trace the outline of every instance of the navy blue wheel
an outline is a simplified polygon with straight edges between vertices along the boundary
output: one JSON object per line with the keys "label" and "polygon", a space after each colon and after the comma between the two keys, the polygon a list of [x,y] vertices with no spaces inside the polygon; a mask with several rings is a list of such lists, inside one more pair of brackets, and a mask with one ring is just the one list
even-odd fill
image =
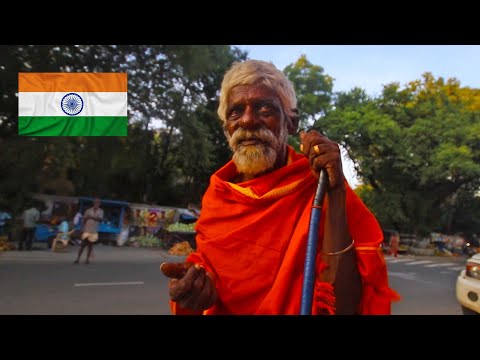
{"label": "navy blue wheel", "polygon": [[61,101],[61,105],[62,111],[66,114],[70,116],[74,116],[78,114],[82,111],[84,103],[83,100],[80,95],[79,95],[75,93],[68,93],[63,97]]}

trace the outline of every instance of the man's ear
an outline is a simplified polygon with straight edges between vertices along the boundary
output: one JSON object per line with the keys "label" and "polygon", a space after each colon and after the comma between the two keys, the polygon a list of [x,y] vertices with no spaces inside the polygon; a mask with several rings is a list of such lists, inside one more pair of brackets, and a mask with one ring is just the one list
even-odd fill
{"label": "man's ear", "polygon": [[292,116],[289,116],[289,121],[287,121],[287,126],[289,136],[290,135],[295,135],[297,131],[299,123],[298,110],[296,109],[292,109]]}

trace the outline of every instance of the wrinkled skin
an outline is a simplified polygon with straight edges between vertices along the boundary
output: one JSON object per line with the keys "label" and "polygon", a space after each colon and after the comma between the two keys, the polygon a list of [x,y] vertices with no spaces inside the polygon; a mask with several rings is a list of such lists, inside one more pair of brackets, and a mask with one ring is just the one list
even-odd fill
{"label": "wrinkled skin", "polygon": [[165,275],[171,278],[169,284],[169,293],[171,300],[178,303],[182,308],[189,309],[193,311],[202,311],[208,309],[215,303],[217,296],[217,292],[214,283],[212,279],[202,266],[198,265],[193,266],[190,262],[185,263],[163,263],[160,268]]}
{"label": "wrinkled skin", "polygon": [[[302,146],[302,151],[308,159],[313,173],[318,179],[321,168],[325,168],[328,174],[329,186],[329,191],[340,187],[344,188],[344,179],[340,149],[337,143],[329,139],[316,131],[312,130],[307,133],[303,132],[300,133],[300,139]],[[318,152],[314,151],[314,146],[318,146]]]}

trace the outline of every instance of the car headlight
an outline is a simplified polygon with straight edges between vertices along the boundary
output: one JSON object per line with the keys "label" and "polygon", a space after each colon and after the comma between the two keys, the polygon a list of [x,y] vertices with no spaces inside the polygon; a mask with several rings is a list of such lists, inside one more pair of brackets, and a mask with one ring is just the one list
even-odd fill
{"label": "car headlight", "polygon": [[478,279],[480,280],[480,264],[472,262],[468,262],[467,260],[466,269],[466,275],[473,278]]}

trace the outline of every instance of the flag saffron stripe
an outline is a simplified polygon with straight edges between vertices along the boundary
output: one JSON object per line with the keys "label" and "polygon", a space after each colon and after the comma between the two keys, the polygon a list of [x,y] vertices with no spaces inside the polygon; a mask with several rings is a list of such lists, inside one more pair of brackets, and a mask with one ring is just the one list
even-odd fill
{"label": "flag saffron stripe", "polygon": [[19,73],[18,78],[18,86],[19,92],[127,92],[127,73]]}
{"label": "flag saffron stripe", "polygon": [[31,116],[20,116],[18,124],[18,134],[24,136],[127,136],[128,117],[124,116],[106,116],[86,117],[78,116],[74,117],[66,116],[58,116],[54,117],[48,116],[43,117],[39,116],[35,117]]}

